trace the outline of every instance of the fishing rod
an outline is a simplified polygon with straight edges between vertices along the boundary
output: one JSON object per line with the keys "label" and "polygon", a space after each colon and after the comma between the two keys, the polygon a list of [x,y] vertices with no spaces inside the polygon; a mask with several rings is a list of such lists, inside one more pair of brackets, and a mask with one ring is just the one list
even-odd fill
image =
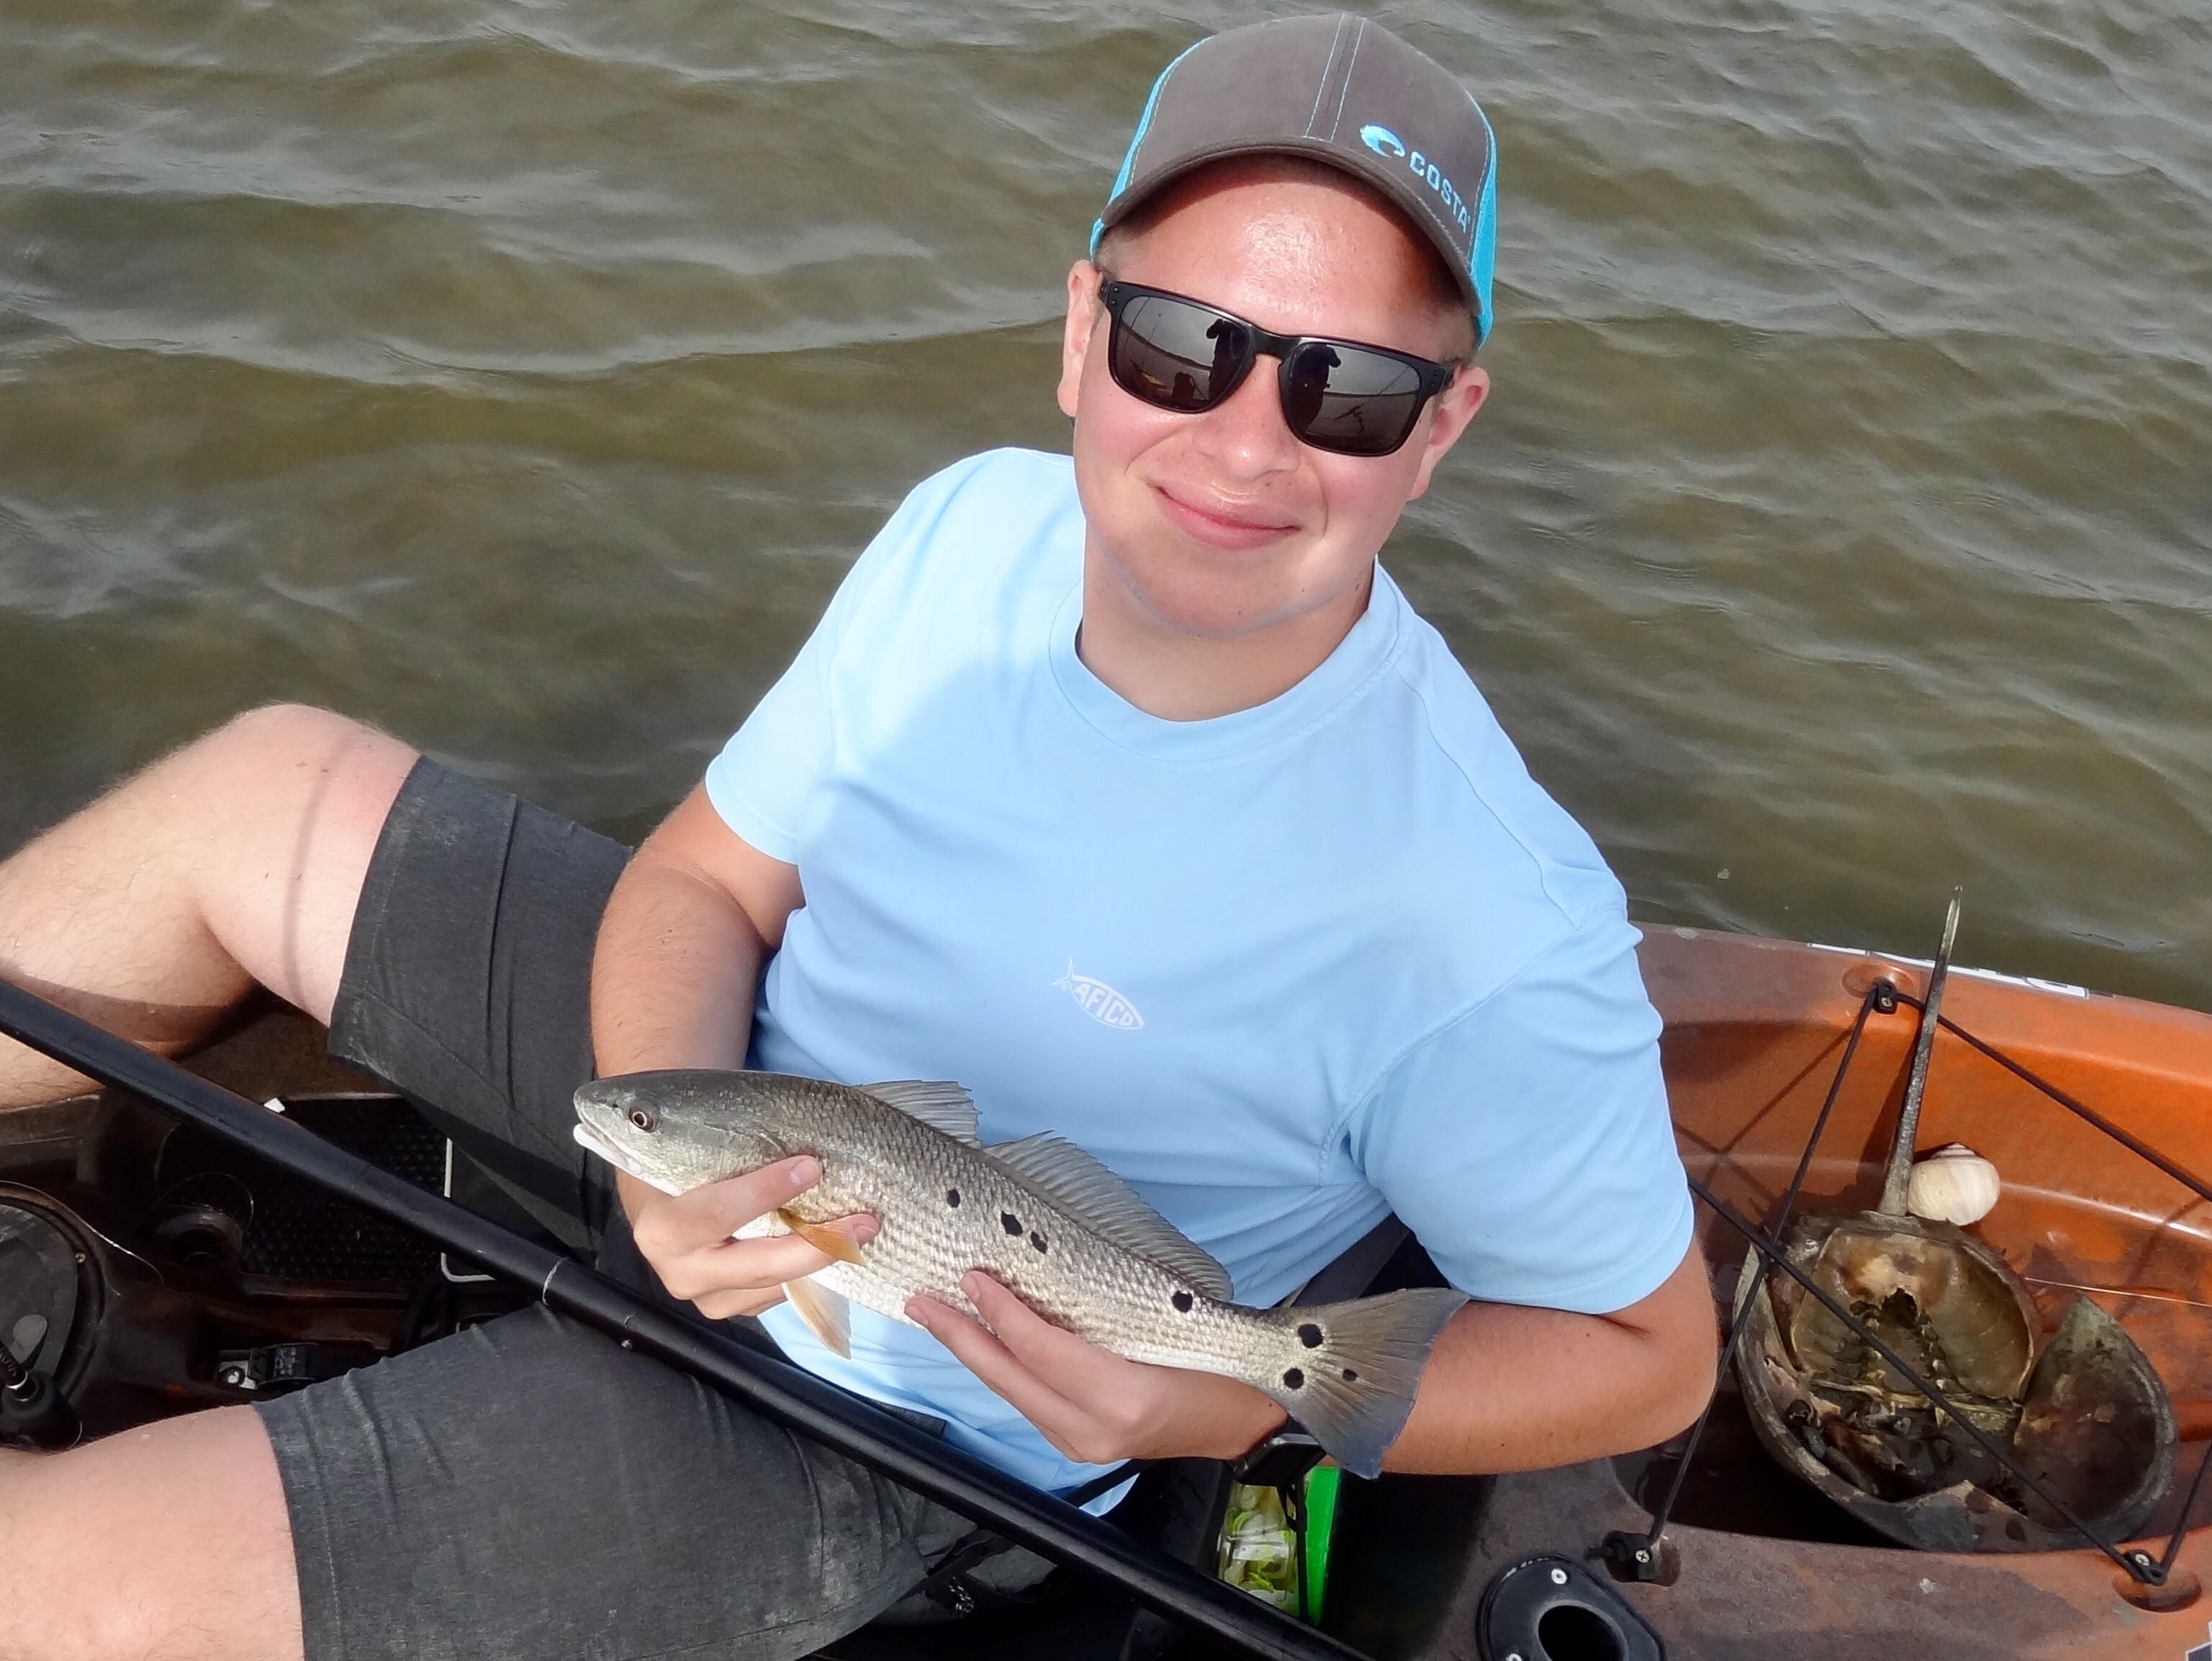
{"label": "fishing rod", "polygon": [[135,1093],[172,1114],[534,1292],[547,1306],[672,1366],[804,1434],[1056,1562],[1107,1582],[1146,1606],[1262,1661],[1365,1661],[1357,1651],[1245,1593],[1146,1545],[1065,1500],[1029,1486],[783,1360],[755,1351],[702,1319],[662,1310],[601,1273],[415,1186],[275,1113],[76,1017],[39,996],[0,979],[0,1032],[103,1083]]}

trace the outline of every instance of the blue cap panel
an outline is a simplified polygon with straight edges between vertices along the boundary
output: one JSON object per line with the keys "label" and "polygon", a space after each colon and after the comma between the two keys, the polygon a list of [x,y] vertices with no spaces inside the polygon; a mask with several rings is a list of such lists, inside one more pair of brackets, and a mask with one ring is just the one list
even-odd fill
{"label": "blue cap panel", "polygon": [[[1492,135],[1489,149],[1490,160],[1479,198],[1468,272],[1476,298],[1476,338],[1478,345],[1486,339],[1493,322],[1492,285],[1498,224],[1496,144]],[[1491,132],[1490,125],[1479,103],[1469,97],[1487,135]]]}
{"label": "blue cap panel", "polygon": [[[1169,63],[1152,84],[1134,132],[1127,149],[1108,198],[1109,207],[1127,188],[1137,155],[1150,127],[1163,91],[1176,67],[1204,42],[1200,41],[1187,48]],[[1107,227],[1103,216],[1095,221],[1086,252],[1094,259]]]}

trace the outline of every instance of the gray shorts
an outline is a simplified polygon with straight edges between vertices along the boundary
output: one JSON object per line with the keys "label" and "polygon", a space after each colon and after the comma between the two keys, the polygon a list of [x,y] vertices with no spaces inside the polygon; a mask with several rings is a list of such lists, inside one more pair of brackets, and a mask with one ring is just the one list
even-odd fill
{"label": "gray shorts", "polygon": [[[514,1658],[797,1657],[869,1620],[908,1592],[973,1527],[966,1519],[541,1306],[492,1322],[260,1406],[289,1508],[309,1661]],[[592,1074],[586,1013],[589,962],[600,910],[629,854],[618,844],[424,762],[409,777],[387,821],[365,881],[332,1023],[331,1048],[412,1096],[545,1229],[641,1289],[663,1296],[630,1243],[605,1171],[571,1140],[573,1090]]]}

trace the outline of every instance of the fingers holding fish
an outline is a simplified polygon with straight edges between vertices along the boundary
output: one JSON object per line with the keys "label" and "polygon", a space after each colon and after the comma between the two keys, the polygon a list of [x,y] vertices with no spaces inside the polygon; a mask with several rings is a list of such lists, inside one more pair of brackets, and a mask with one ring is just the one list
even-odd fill
{"label": "fingers holding fish", "polygon": [[782,1207],[822,1180],[821,1161],[811,1154],[802,1154],[695,1187],[642,1208],[633,1220],[633,1232],[641,1253],[658,1268],[658,1256],[679,1255],[726,1242],[741,1229]]}
{"label": "fingers holding fish", "polygon": [[932,1333],[986,1384],[1024,1415],[1064,1456],[1084,1463],[1107,1463],[1133,1457],[1235,1457],[1284,1421],[1283,1410],[1259,1391],[1219,1375],[1134,1362],[1098,1348],[1042,1317],[1010,1289],[988,1274],[976,1270],[963,1277],[960,1288],[988,1323],[988,1328],[932,1298],[916,1297],[908,1305],[908,1316]]}
{"label": "fingers holding fish", "polygon": [[[705,1299],[720,1293],[774,1292],[783,1284],[819,1273],[835,1261],[818,1246],[793,1234],[734,1239],[650,1262],[672,1295],[699,1304],[706,1313]],[[874,1219],[863,1217],[845,1221],[873,1231]]]}
{"label": "fingers holding fish", "polygon": [[979,1269],[964,1275],[960,1286],[1001,1345],[1030,1373],[1072,1393],[1078,1399],[1112,1395],[1139,1366],[1095,1346],[1043,1317],[995,1276]]}
{"label": "fingers holding fish", "polygon": [[819,1160],[805,1154],[676,1195],[645,1194],[635,1204],[631,1230],[640,1251],[672,1295],[692,1302],[713,1319],[757,1313],[781,1299],[783,1284],[820,1272],[836,1260],[848,1259],[877,1232],[878,1220],[863,1213],[799,1229],[735,1239],[732,1237],[778,1212],[821,1179]]}
{"label": "fingers holding fish", "polygon": [[[784,1299],[784,1287],[828,1268],[834,1260],[818,1247],[795,1235],[779,1235],[730,1240],[660,1259],[647,1256],[671,1295],[692,1303],[704,1315],[714,1320],[755,1315]],[[874,1219],[864,1217],[845,1220],[873,1229]]]}
{"label": "fingers holding fish", "polygon": [[[932,1297],[917,1293],[907,1305],[907,1316],[933,1335],[987,1385],[1012,1404],[1071,1457],[1085,1457],[1062,1443],[1061,1430],[1073,1426],[1075,1409],[1016,1357],[1008,1345],[985,1325]],[[969,1292],[969,1299],[981,1309],[988,1295]],[[979,1272],[968,1277],[969,1281],[990,1281]]]}
{"label": "fingers holding fish", "polygon": [[725,1320],[757,1316],[786,1300],[786,1294],[781,1285],[763,1289],[750,1289],[707,1294],[690,1300],[701,1314],[712,1320]]}

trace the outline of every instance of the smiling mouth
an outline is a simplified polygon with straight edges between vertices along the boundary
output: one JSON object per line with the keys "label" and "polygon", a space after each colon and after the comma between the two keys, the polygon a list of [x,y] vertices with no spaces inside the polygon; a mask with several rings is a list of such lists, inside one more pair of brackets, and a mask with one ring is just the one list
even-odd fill
{"label": "smiling mouth", "polygon": [[1233,550],[1249,550],[1289,535],[1297,528],[1295,524],[1249,519],[1221,512],[1187,500],[1165,487],[1153,485],[1170,518],[1189,533],[1211,545]]}

